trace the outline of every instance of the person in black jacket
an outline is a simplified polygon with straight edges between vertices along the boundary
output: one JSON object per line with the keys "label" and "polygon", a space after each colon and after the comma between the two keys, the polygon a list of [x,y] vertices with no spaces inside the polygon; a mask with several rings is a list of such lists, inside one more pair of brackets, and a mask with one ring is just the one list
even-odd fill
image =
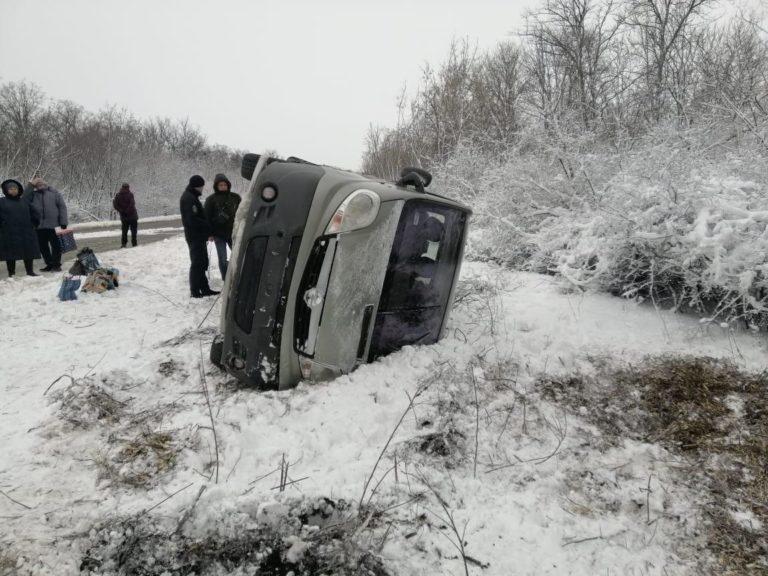
{"label": "person in black jacket", "polygon": [[41,258],[36,229],[40,222],[40,215],[36,208],[26,199],[22,198],[23,187],[17,180],[7,180],[0,184],[4,197],[0,199],[0,258],[5,260],[9,277],[14,277],[16,270],[16,260],[23,260],[27,276],[37,276],[33,269],[33,260]]}
{"label": "person in black jacket", "polygon": [[133,247],[137,246],[138,213],[136,208],[135,199],[128,183],[123,183],[120,189],[113,200],[113,207],[119,213],[121,222],[121,247],[126,249],[128,241],[128,231],[130,228],[131,234],[131,244]]}
{"label": "person in black jacket", "polygon": [[231,191],[231,184],[224,174],[217,174],[214,179],[214,193],[207,197],[204,206],[205,211],[212,233],[217,252],[218,260],[222,281],[225,277],[228,265],[227,256],[227,246],[232,247],[232,235],[235,216],[241,200],[239,195]]}
{"label": "person in black jacket", "polygon": [[190,264],[189,279],[191,296],[195,298],[219,294],[210,288],[206,274],[209,264],[206,243],[211,236],[211,230],[203,209],[200,199],[205,182],[201,176],[195,175],[190,178],[189,183],[180,199],[180,212],[186,240],[189,250],[191,263]]}

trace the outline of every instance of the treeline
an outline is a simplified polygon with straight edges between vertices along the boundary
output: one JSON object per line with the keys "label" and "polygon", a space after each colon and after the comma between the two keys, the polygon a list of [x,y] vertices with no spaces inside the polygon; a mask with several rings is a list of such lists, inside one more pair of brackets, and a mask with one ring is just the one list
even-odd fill
{"label": "treeline", "polygon": [[239,179],[232,178],[239,172],[241,152],[208,143],[205,135],[187,120],[160,118],[146,120],[138,119],[126,110],[110,107],[94,113],[71,101],[49,99],[37,85],[26,82],[7,82],[0,84],[0,176],[17,178],[25,182],[34,175],[43,177],[64,194],[76,217],[82,220],[106,219],[112,216],[111,200],[122,182],[129,182],[135,192],[141,215],[145,216],[177,213],[180,192],[191,174],[200,173],[212,178],[213,172],[226,171],[237,187]]}
{"label": "treeline", "polygon": [[467,41],[452,44],[445,62],[439,68],[426,68],[417,94],[400,102],[400,119],[395,127],[374,126],[369,130],[363,164],[364,172],[392,178],[405,165],[433,166],[446,159],[462,142],[496,152],[527,139],[567,147],[573,134],[585,134],[607,143],[643,135],[663,122],[683,129],[701,124],[725,121],[761,137],[760,131],[768,114],[768,46],[765,29],[757,18],[742,14],[715,19],[716,0],[545,0],[540,8],[528,14],[516,41],[503,42],[487,53],[480,53]]}
{"label": "treeline", "polygon": [[397,126],[370,128],[363,164],[364,172],[391,179],[408,164],[429,168],[434,175],[433,189],[468,203],[474,212],[467,254],[472,258],[490,259],[511,267],[561,276],[575,290],[595,288],[680,309],[695,308],[713,321],[745,321],[754,329],[768,329],[768,31],[760,19],[735,12],[725,17],[717,0],[544,0],[539,9],[529,13],[516,41],[507,41],[482,54],[466,42],[453,43],[442,66],[426,69],[417,93],[401,102]]}

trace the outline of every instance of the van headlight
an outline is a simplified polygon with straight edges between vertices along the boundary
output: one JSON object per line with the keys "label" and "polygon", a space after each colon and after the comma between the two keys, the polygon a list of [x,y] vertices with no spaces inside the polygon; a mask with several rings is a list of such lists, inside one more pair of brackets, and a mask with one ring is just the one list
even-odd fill
{"label": "van headlight", "polygon": [[373,222],[378,214],[381,202],[379,195],[370,190],[364,189],[359,189],[350,194],[341,204],[332,217],[326,229],[325,234],[329,235],[353,231],[367,227]]}

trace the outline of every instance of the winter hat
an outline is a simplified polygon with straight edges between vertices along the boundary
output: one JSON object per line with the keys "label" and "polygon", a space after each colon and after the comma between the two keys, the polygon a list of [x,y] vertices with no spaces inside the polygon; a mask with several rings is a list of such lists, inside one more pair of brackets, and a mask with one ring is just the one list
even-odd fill
{"label": "winter hat", "polygon": [[226,182],[229,190],[231,191],[232,186],[230,182],[224,173],[220,173],[215,176],[213,184],[214,191],[218,191],[218,184],[221,182]]}
{"label": "winter hat", "polygon": [[205,185],[205,181],[201,176],[197,175],[194,175],[190,178],[189,183],[189,187],[192,188],[199,188],[204,186]]}
{"label": "winter hat", "polygon": [[129,184],[127,183],[123,183],[121,186],[120,191],[129,191],[130,189]]}

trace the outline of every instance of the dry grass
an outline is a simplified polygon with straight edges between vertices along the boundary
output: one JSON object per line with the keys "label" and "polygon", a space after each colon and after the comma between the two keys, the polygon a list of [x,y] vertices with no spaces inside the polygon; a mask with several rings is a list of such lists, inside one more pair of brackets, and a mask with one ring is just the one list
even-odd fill
{"label": "dry grass", "polygon": [[52,400],[59,403],[58,411],[61,419],[73,427],[81,429],[89,428],[98,423],[116,423],[126,414],[131,400],[116,398],[113,390],[109,389],[103,382],[99,383],[95,377],[91,376],[85,378],[74,380],[67,387],[54,391],[51,395]]}
{"label": "dry grass", "polygon": [[11,551],[7,550],[0,550],[0,576],[11,576],[16,574],[17,568],[17,558]]}
{"label": "dry grass", "polygon": [[661,356],[647,359],[642,364],[615,370],[604,369],[594,378],[576,375],[565,378],[547,378],[539,381],[543,394],[579,410],[617,443],[624,437],[659,443],[685,458],[690,466],[686,479],[707,490],[701,513],[707,528],[706,547],[715,559],[717,574],[768,574],[768,373],[756,374],[743,372],[729,362],[710,358]]}
{"label": "dry grass", "polygon": [[[267,506],[248,505],[238,516],[236,527],[231,518],[206,516],[204,536],[197,527],[191,535],[179,529],[178,519],[141,515],[105,523],[91,531],[90,544],[81,561],[81,570],[104,575],[130,574],[144,576],[159,576],[165,574],[260,574],[269,575],[332,574],[340,576],[389,576],[378,557],[357,533],[358,524],[346,520],[355,517],[347,503],[319,497],[314,500],[289,502]],[[196,510],[205,506],[201,503]]]}
{"label": "dry grass", "polygon": [[158,431],[144,430],[129,439],[113,437],[108,440],[110,448],[102,453],[95,459],[100,479],[108,479],[112,485],[123,485],[136,488],[147,488],[152,486],[165,474],[174,469],[182,452],[186,449],[195,447],[197,442],[197,434],[176,430]]}
{"label": "dry grass", "polygon": [[[179,455],[184,449],[195,447],[197,442],[197,430],[167,430],[163,425],[178,407],[175,402],[153,404],[144,408],[139,403],[140,393],[135,390],[145,382],[136,382],[127,374],[120,372],[111,372],[100,377],[92,376],[71,380],[69,385],[53,391],[50,398],[57,406],[59,419],[74,429],[83,430],[94,430],[102,436],[96,447],[100,450],[93,459],[97,468],[99,479],[107,479],[114,485],[122,485],[132,487],[150,487],[163,475],[175,467]],[[130,392],[136,394],[136,398],[126,395]]]}
{"label": "dry grass", "polygon": [[442,459],[448,468],[452,468],[459,464],[464,457],[465,450],[464,445],[465,435],[452,425],[448,425],[438,430],[420,435],[412,439],[407,443],[411,449],[428,457]]}

